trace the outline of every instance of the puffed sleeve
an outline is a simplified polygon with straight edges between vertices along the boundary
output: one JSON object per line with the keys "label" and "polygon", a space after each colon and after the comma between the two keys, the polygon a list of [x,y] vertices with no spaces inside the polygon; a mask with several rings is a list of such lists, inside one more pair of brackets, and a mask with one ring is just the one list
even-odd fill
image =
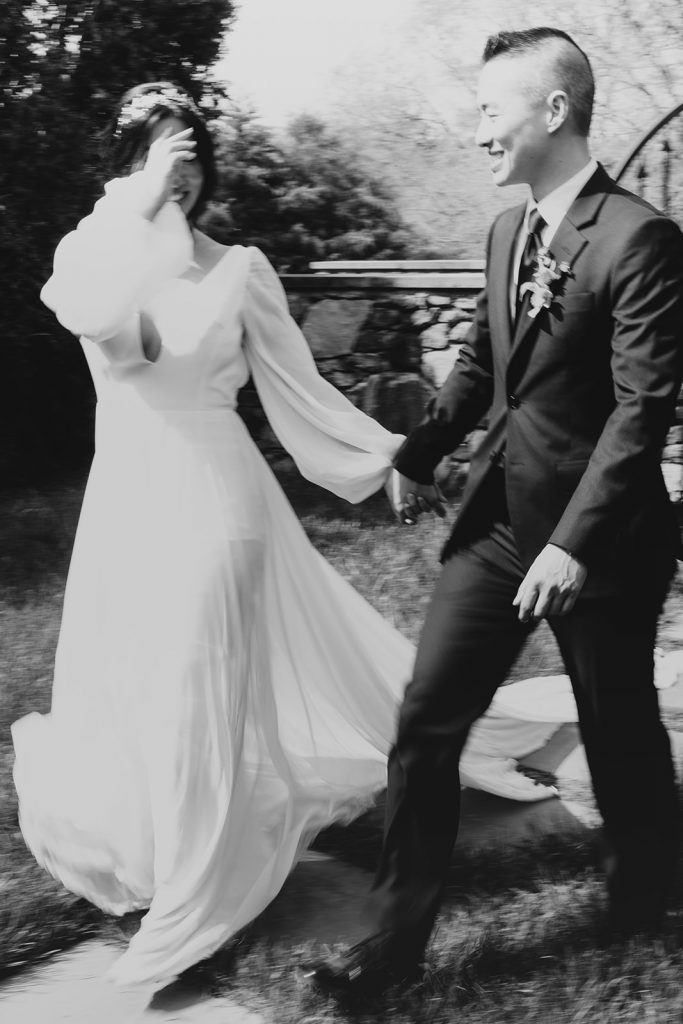
{"label": "puffed sleeve", "polygon": [[380,488],[388,477],[394,456],[404,439],[402,435],[393,434],[358,409],[318,373],[306,339],[290,315],[284,290],[272,266],[258,249],[250,248],[244,307],[245,353],[255,385],[269,421],[280,441],[292,456],[304,477],[353,503],[360,502]]}
{"label": "puffed sleeve", "polygon": [[74,334],[99,342],[116,336],[140,307],[167,281],[181,274],[191,262],[193,252],[192,237],[185,219],[177,204],[166,202],[152,222],[141,214],[149,198],[146,194],[146,180],[140,171],[126,178],[114,179],[105,186],[105,193],[88,216],[59,242],[54,258],[53,273],[41,291],[41,300],[56,313],[58,321]]}

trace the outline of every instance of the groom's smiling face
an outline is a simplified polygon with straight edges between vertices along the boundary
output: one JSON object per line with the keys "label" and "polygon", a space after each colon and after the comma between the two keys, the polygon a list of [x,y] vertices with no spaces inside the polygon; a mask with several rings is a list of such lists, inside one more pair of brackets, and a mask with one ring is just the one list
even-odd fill
{"label": "groom's smiling face", "polygon": [[488,152],[490,170],[495,184],[499,186],[527,183],[533,185],[544,159],[549,143],[548,120],[549,109],[542,91],[539,87],[538,58],[530,55],[499,56],[485,64],[480,75],[477,98],[480,114],[480,119],[475,138],[476,144]]}

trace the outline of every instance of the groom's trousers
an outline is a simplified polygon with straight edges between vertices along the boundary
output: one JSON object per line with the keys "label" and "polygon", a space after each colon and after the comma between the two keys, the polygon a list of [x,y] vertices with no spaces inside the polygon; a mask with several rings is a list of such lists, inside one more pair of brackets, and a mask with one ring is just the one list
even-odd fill
{"label": "groom's trousers", "polygon": [[[534,624],[521,624],[512,602],[525,573],[518,557],[510,524],[496,521],[487,534],[456,553],[444,565],[429,608],[417,652],[415,668],[400,711],[396,741],[389,758],[384,844],[368,907],[373,932],[387,932],[419,956],[433,925],[458,828],[460,801],[459,758],[472,724],[486,710],[498,686],[503,682]],[[605,865],[613,923],[627,927],[647,926],[661,916],[673,877],[677,849],[678,804],[668,735],[660,720],[652,669],[657,622],[675,565],[671,556],[652,557],[637,565],[630,561],[628,579],[597,574],[588,581],[572,612],[549,620],[571,680],[577,703],[581,733],[610,852]]]}

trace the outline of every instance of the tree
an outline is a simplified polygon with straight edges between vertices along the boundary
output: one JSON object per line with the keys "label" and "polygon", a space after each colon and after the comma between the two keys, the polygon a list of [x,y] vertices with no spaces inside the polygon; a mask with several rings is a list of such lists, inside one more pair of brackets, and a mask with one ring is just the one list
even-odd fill
{"label": "tree", "polygon": [[219,169],[220,189],[205,222],[211,233],[225,242],[244,241],[261,246],[282,270],[304,270],[313,259],[389,257],[406,255],[409,243],[418,243],[399,217],[391,191],[379,180],[364,170],[358,153],[316,119],[305,115],[296,119],[280,139],[258,123],[253,112],[233,108],[215,123]]}
{"label": "tree", "polygon": [[681,60],[680,41],[683,36],[683,7],[678,0],[663,0],[647,5],[640,0],[576,0],[570,5],[551,4],[546,0],[463,0],[455,7],[449,0],[416,0],[416,16],[422,28],[421,41],[454,81],[473,90],[484,40],[490,34],[501,30],[524,28],[545,24],[567,31],[589,55],[596,75],[597,87],[593,135],[596,146],[608,145],[628,148],[635,135],[680,98],[683,90],[683,64]]}
{"label": "tree", "polygon": [[[483,256],[487,227],[496,211],[516,201],[523,192],[509,189],[496,190],[473,140],[477,120],[475,91],[485,37],[497,31],[546,24],[567,30],[589,54],[598,83],[592,140],[594,153],[609,169],[614,171],[647,127],[683,98],[683,62],[680,58],[680,41],[683,36],[683,4],[678,0],[666,0],[646,6],[642,0],[579,0],[563,5],[542,0],[433,0],[414,0],[412,16],[391,38],[383,55],[357,60],[340,82],[335,108],[328,122],[365,156],[367,166],[394,190],[399,208],[407,222],[429,238],[441,255]],[[672,148],[679,151],[683,140],[671,137]]]}
{"label": "tree", "polygon": [[58,329],[51,314],[38,301],[39,288],[49,275],[50,262],[57,240],[89,210],[102,185],[97,131],[106,123],[116,100],[127,88],[141,81],[169,78],[187,87],[198,101],[210,104],[218,88],[209,84],[206,69],[215,62],[233,13],[233,0],[68,0],[59,4],[46,0],[4,0],[0,13],[0,144],[3,157],[0,174],[0,271],[3,275],[3,348],[5,392],[0,409],[4,441],[0,465],[5,481],[14,473],[68,457],[74,447],[84,448],[79,434],[90,431],[82,411],[90,391],[82,358],[71,337]]}

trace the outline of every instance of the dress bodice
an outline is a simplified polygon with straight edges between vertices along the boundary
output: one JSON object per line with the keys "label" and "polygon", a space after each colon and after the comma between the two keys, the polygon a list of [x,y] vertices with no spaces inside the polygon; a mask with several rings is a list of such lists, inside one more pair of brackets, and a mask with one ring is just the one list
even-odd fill
{"label": "dress bodice", "polygon": [[[98,396],[99,413],[105,412],[115,438],[117,417],[123,426],[131,412],[153,413],[152,420],[173,413],[215,415],[235,408],[237,391],[251,375],[270,424],[304,476],[348,500],[359,501],[383,486],[403,437],[390,433],[362,412],[319,375],[304,335],[289,314],[285,292],[271,264],[257,248],[232,245],[203,276],[195,262],[195,241],[177,204],[167,202],[151,222],[141,214],[146,187],[143,171],[109,183],[92,213],[61,241],[55,254],[53,274],[40,295],[67,329],[80,336]],[[157,357],[149,360],[144,352],[152,350]]]}
{"label": "dress bodice", "polygon": [[[116,336],[94,345],[84,337],[82,343],[99,401],[135,403],[156,410],[199,410],[235,408],[237,391],[247,382],[249,371],[242,345],[244,328],[242,318],[248,252],[241,246],[234,246],[227,250],[206,276],[197,281],[183,275],[166,281],[129,319]],[[145,356],[142,339],[145,332],[159,341],[159,354],[153,361]]]}

